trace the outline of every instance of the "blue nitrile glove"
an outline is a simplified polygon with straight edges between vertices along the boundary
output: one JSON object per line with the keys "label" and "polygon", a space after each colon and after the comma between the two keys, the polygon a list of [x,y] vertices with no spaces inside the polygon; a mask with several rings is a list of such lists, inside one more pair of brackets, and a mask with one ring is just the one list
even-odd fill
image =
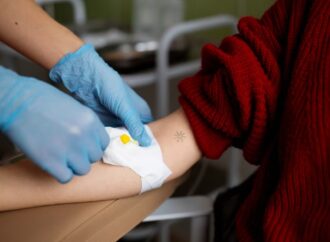
{"label": "blue nitrile glove", "polygon": [[38,165],[53,176],[60,182],[64,183],[69,181],[74,174],[81,175],[86,174],[89,170],[92,162],[99,160],[103,156],[103,151],[107,146],[109,142],[109,138],[102,123],[94,112],[67,95],[47,84],[32,78],[20,76],[10,70],[0,67],[0,130],[8,136],[16,146]]}
{"label": "blue nitrile glove", "polygon": [[70,53],[63,57],[51,70],[49,75],[52,80],[58,83],[63,83],[68,90],[72,93],[75,98],[96,112],[105,125],[112,126],[118,126],[122,122],[126,127],[133,138],[138,141],[141,145],[145,146],[149,145],[151,141],[147,133],[144,128],[143,123],[151,122],[152,118],[150,110],[146,102],[133,91],[122,79],[117,72],[107,65],[91,45],[85,44],[74,53]]}

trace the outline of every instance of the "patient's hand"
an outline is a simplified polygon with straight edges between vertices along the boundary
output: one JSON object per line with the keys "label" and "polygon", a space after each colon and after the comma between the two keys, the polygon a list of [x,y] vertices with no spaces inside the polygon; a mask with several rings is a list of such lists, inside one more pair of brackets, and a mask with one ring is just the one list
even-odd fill
{"label": "patient's hand", "polygon": [[[141,189],[140,177],[129,168],[106,165],[99,162],[94,164],[89,174],[81,177],[76,177],[68,184],[60,184],[47,174],[42,171],[27,160],[18,163],[6,166],[0,168],[0,210],[6,210],[44,205],[75,202],[93,201],[120,198],[138,194]],[[149,126],[157,140],[161,148],[164,160],[167,165],[171,170],[173,174],[166,180],[171,180],[185,173],[201,156],[200,152],[196,144],[188,122],[182,110],[179,110],[162,119],[149,124]]]}

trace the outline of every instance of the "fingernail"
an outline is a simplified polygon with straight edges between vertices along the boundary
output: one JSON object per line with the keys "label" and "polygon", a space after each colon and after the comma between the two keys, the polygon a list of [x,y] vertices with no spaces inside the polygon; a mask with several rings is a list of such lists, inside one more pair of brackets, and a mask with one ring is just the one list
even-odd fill
{"label": "fingernail", "polygon": [[62,184],[64,184],[68,183],[72,180],[73,176],[74,175],[70,175],[70,176],[58,178],[57,180]]}
{"label": "fingernail", "polygon": [[144,147],[150,146],[151,142],[151,140],[147,133],[144,131],[144,133],[142,137],[139,142],[141,146],[146,146]]}
{"label": "fingernail", "polygon": [[154,118],[151,116],[146,116],[148,117],[143,117],[142,120],[143,123],[146,124],[150,123],[150,122],[154,121]]}

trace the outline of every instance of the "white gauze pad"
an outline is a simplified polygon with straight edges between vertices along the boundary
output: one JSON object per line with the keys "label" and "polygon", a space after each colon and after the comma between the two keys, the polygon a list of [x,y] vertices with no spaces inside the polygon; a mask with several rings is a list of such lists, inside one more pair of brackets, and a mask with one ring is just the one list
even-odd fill
{"label": "white gauze pad", "polygon": [[115,128],[107,127],[106,129],[110,138],[110,142],[103,156],[103,162],[108,164],[120,166],[128,167],[140,176],[142,185],[141,189],[141,193],[153,189],[160,187],[163,184],[167,177],[171,175],[171,171],[164,162],[161,150],[159,145],[148,126],[145,125],[145,128],[152,141],[151,145],[147,147],[138,146],[138,143],[131,138],[128,132],[125,128]]}

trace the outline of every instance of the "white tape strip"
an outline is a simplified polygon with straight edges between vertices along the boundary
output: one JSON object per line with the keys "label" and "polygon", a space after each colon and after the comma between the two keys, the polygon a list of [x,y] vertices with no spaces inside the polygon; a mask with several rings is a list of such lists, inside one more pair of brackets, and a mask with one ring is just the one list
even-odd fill
{"label": "white tape strip", "polygon": [[107,127],[106,129],[110,137],[110,143],[103,156],[103,162],[109,164],[120,166],[128,167],[138,174],[141,178],[142,187],[141,189],[141,193],[153,189],[160,187],[163,184],[167,177],[171,175],[171,171],[164,162],[161,150],[159,145],[148,126],[144,126],[152,140],[151,146],[145,147],[140,147],[130,136],[128,132],[125,128],[115,128]]}

